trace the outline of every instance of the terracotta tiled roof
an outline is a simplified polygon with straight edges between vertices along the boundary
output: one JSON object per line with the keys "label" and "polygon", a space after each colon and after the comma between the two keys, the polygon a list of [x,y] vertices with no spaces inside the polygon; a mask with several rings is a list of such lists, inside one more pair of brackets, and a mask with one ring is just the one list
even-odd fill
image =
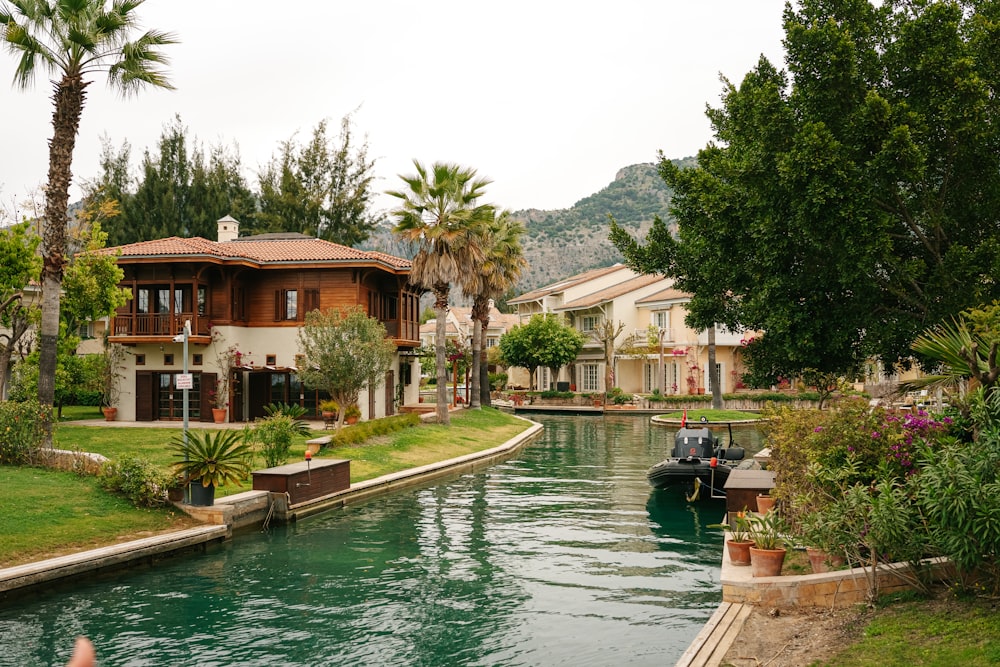
{"label": "terracotta tiled roof", "polygon": [[613,300],[618,297],[641,288],[648,286],[665,279],[659,275],[641,275],[626,281],[609,287],[564,304],[552,310],[559,311],[573,310],[590,307]]}
{"label": "terracotta tiled roof", "polygon": [[508,300],[507,304],[513,304],[524,303],[536,300],[552,294],[562,292],[569,288],[579,284],[620,270],[626,268],[623,264],[616,264],[615,265],[592,270],[572,276],[561,281],[530,291],[515,298]]}
{"label": "terracotta tiled roof", "polygon": [[670,287],[647,296],[636,301],[636,305],[641,305],[659,302],[690,299],[692,295],[677,289]]}
{"label": "terracotta tiled roof", "polygon": [[152,257],[189,257],[204,256],[226,259],[245,260],[262,264],[277,263],[322,262],[349,263],[379,263],[398,269],[409,269],[411,261],[380,252],[359,250],[327,241],[308,237],[260,239],[252,237],[219,243],[199,237],[171,237],[162,239],[147,241],[105,249],[109,253],[119,251],[122,258]]}

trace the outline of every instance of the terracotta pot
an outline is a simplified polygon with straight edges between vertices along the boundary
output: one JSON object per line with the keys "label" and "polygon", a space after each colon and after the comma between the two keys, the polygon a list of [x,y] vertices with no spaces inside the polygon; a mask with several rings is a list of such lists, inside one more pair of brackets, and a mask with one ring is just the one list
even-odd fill
{"label": "terracotta pot", "polygon": [[807,547],[806,551],[813,571],[815,573],[821,573],[828,572],[838,567],[843,566],[846,562],[843,555],[834,555],[817,548]]}
{"label": "terracotta pot", "polygon": [[114,421],[116,418],[118,409],[115,407],[102,407],[102,411],[104,415],[106,421]]}
{"label": "terracotta pot", "polygon": [[226,416],[226,408],[212,408],[213,417],[214,423],[224,423]]}
{"label": "terracotta pot", "polygon": [[758,549],[754,547],[749,548],[752,572],[752,576],[756,577],[775,576],[780,575],[783,564],[786,554],[786,549]]}
{"label": "terracotta pot", "polygon": [[740,541],[726,540],[728,554],[731,564],[738,566],[747,566],[751,565],[750,550],[754,543],[751,541]]}
{"label": "terracotta pot", "polygon": [[762,514],[766,513],[772,509],[776,500],[768,495],[759,495],[756,497],[757,511]]}
{"label": "terracotta pot", "polygon": [[357,423],[359,419],[358,417],[353,416],[351,417],[346,417],[344,422],[348,425],[353,425]]}

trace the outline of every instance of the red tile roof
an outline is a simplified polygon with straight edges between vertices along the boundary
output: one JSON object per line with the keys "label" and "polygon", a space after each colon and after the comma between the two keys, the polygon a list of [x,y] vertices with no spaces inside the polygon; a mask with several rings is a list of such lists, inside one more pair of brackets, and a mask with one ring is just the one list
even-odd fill
{"label": "red tile roof", "polygon": [[394,269],[408,270],[412,263],[408,260],[376,251],[363,251],[327,241],[308,237],[290,238],[257,239],[252,237],[219,243],[199,237],[171,237],[104,249],[108,253],[119,252],[122,258],[159,257],[209,257],[249,261],[262,264],[311,262],[356,263],[364,264],[375,263],[386,265]]}
{"label": "red tile roof", "polygon": [[640,275],[627,281],[619,283],[564,304],[552,310],[556,311],[572,310],[592,307],[612,300],[620,296],[664,280],[662,276],[658,275]]}
{"label": "red tile roof", "polygon": [[507,301],[508,304],[515,304],[531,302],[553,294],[562,292],[569,288],[579,284],[626,268],[623,264],[616,264],[609,267],[604,267],[590,270],[528,292]]}

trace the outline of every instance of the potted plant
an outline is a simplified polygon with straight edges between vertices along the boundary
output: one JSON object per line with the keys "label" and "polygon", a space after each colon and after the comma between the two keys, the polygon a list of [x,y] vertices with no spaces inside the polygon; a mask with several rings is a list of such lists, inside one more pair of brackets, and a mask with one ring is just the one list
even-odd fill
{"label": "potted plant", "polygon": [[755,543],[750,539],[747,516],[748,512],[745,507],[743,511],[730,513],[729,529],[730,537],[726,540],[727,550],[731,564],[739,566],[751,566],[750,549]]}
{"label": "potted plant", "polygon": [[756,498],[757,510],[759,513],[764,514],[772,510],[776,500],[768,494],[759,494]]}
{"label": "potted plant", "polygon": [[187,433],[186,442],[183,435],[177,435],[171,440],[170,447],[173,451],[173,457],[182,459],[172,464],[174,473],[182,477],[184,484],[191,484],[191,505],[210,506],[214,504],[215,488],[231,482],[238,483],[250,475],[252,450],[240,431],[220,430],[215,431],[196,431]]}
{"label": "potted plant", "polygon": [[338,415],[340,408],[339,404],[335,401],[330,399],[319,402],[318,407],[322,417],[325,420],[335,419]]}
{"label": "potted plant", "polygon": [[102,387],[102,411],[107,421],[115,420],[117,413],[117,404],[120,400],[123,363],[127,353],[126,349],[121,345],[105,341],[105,345],[100,368],[100,376]]}
{"label": "potted plant", "polygon": [[754,544],[750,549],[752,576],[776,576],[780,574],[786,553],[781,536],[783,523],[778,514],[772,511],[765,514],[756,514],[748,519],[748,532]]}
{"label": "potted plant", "polygon": [[345,421],[349,426],[357,423],[361,416],[359,405],[351,403],[345,410]]}
{"label": "potted plant", "polygon": [[217,328],[213,333],[213,341],[215,345],[216,365],[218,371],[215,388],[210,390],[210,396],[212,403],[213,417],[214,423],[224,423],[226,416],[226,411],[229,404],[230,386],[237,368],[241,366],[243,356],[236,343],[224,348],[224,338]]}

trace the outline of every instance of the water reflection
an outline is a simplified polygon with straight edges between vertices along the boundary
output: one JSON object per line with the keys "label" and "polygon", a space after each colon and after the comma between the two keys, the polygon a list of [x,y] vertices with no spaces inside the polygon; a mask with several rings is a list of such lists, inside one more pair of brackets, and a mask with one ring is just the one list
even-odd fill
{"label": "water reflection", "polygon": [[718,501],[688,505],[679,494],[651,491],[644,476],[648,467],[663,456],[673,435],[638,416],[588,417],[544,416],[545,434],[515,460],[443,484],[350,507],[263,534],[245,535],[208,554],[160,563],[153,569],[88,582],[0,609],[0,640],[9,649],[0,654],[0,665],[64,663],[74,634],[87,634],[98,644],[101,665],[340,665],[547,665],[670,664],[678,658],[719,602],[720,533],[703,527],[720,519],[723,509]]}

